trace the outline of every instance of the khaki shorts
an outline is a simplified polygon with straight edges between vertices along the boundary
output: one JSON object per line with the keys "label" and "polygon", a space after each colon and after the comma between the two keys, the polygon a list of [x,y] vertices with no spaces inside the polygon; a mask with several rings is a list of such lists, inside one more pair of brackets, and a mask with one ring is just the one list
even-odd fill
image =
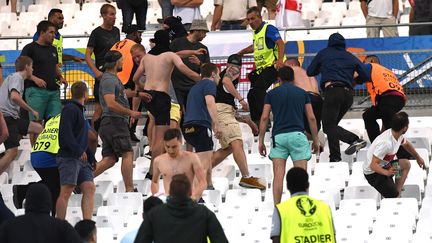
{"label": "khaki shorts", "polygon": [[171,103],[170,116],[170,120],[173,120],[177,122],[178,123],[180,123],[181,116],[180,105],[175,103]]}
{"label": "khaki shorts", "polygon": [[222,132],[221,138],[219,140],[222,149],[229,147],[230,143],[236,140],[242,140],[242,135],[239,123],[235,118],[235,112],[234,108],[230,105],[222,103],[216,103],[219,124]]}

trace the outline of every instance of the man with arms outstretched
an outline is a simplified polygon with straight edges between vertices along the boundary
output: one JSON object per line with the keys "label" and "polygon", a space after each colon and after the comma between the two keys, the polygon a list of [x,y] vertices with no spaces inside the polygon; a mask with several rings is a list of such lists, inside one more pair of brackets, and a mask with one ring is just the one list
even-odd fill
{"label": "man with arms outstretched", "polygon": [[177,174],[185,174],[188,178],[192,185],[196,176],[197,181],[192,190],[192,199],[196,201],[196,200],[200,199],[202,192],[206,189],[207,185],[203,168],[197,155],[191,152],[181,150],[182,143],[181,132],[177,129],[168,129],[163,136],[166,153],[155,158],[153,168],[153,176],[151,188],[152,193],[155,194],[159,191],[159,178],[162,174],[164,181],[165,194],[169,196],[169,187],[172,177]]}
{"label": "man with arms outstretched", "polygon": [[148,54],[143,57],[133,79],[139,86],[139,80],[145,71],[146,79],[144,86],[144,92],[138,92],[137,95],[147,102],[144,104],[146,108],[155,118],[155,132],[152,141],[152,161],[159,155],[163,153],[164,148],[162,143],[163,135],[170,125],[170,119],[171,99],[168,92],[172,72],[175,66],[183,73],[195,81],[200,81],[200,76],[186,66],[178,55],[172,52],[166,52],[157,56]]}

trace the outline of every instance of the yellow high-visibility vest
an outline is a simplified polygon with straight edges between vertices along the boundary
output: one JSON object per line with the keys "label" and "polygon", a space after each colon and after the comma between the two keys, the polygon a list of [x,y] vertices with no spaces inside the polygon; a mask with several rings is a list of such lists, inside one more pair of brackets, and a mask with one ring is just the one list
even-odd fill
{"label": "yellow high-visibility vest", "polygon": [[59,132],[60,118],[60,114],[54,117],[53,117],[46,122],[44,130],[39,135],[36,141],[31,150],[32,154],[34,152],[47,152],[53,154],[57,154],[59,149],[59,142],[58,138]]}
{"label": "yellow high-visibility vest", "polygon": [[298,195],[300,196],[295,196],[286,201],[281,203],[276,206],[279,212],[281,221],[281,228],[280,243],[303,243],[310,242],[331,243],[335,243],[335,238],[331,213],[329,206],[323,202],[312,198],[306,195]]}

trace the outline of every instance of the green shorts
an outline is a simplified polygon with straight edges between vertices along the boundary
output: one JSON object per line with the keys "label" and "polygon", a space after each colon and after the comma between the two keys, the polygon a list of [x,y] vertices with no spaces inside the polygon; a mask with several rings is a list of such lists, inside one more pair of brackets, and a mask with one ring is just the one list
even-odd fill
{"label": "green shorts", "polygon": [[288,133],[284,133],[276,135],[273,141],[276,144],[272,144],[272,147],[269,156],[270,159],[278,158],[281,159],[286,159],[291,156],[292,161],[307,160],[311,159],[311,151],[309,143],[305,134],[301,132],[290,132]]}
{"label": "green shorts", "polygon": [[[30,87],[25,90],[25,96],[27,104],[39,113],[38,120],[46,120],[57,115],[61,113],[60,90],[52,91],[40,88]],[[31,121],[35,120],[32,113],[29,112],[29,118]]]}

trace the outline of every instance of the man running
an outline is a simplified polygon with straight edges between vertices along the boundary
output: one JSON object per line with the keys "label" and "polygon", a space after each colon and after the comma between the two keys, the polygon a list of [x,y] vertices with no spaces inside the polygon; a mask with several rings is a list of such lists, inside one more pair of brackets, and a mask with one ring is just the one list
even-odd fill
{"label": "man running", "polygon": [[155,129],[154,136],[152,139],[152,161],[159,155],[163,153],[164,150],[162,141],[163,135],[170,125],[170,119],[171,99],[168,92],[172,72],[175,66],[183,73],[192,79],[198,81],[201,79],[199,75],[186,66],[178,55],[172,52],[166,52],[157,56],[149,54],[145,55],[141,60],[140,64],[133,78],[133,79],[139,86],[139,80],[145,71],[146,79],[144,86],[144,92],[139,92],[136,94],[145,101],[149,101],[145,104],[145,108],[155,117]]}
{"label": "man running", "polygon": [[172,177],[177,174],[185,174],[192,185],[196,176],[197,182],[193,187],[192,194],[192,199],[196,201],[201,198],[202,192],[206,189],[207,185],[204,170],[197,155],[191,152],[181,150],[182,143],[181,132],[177,129],[168,129],[165,133],[163,139],[166,153],[155,158],[153,168],[153,176],[151,188],[152,194],[158,193],[159,189],[159,179],[161,174],[163,177],[165,194],[169,196],[169,187]]}

